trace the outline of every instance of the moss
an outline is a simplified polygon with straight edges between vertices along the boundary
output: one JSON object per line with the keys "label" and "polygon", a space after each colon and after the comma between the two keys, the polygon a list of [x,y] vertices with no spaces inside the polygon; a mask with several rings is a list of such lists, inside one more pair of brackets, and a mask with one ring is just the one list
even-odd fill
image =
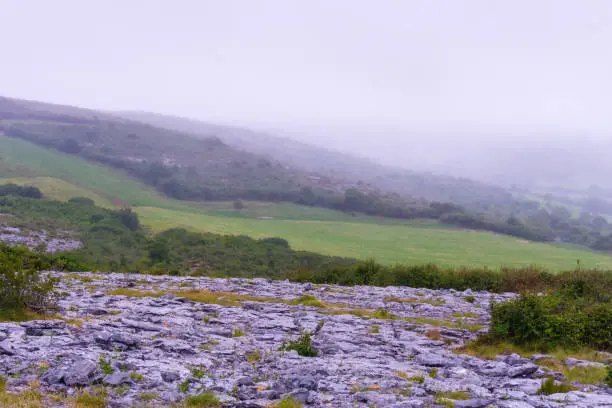
{"label": "moss", "polygon": [[158,398],[158,394],[153,392],[144,392],[139,395],[139,400],[145,402],[150,402]]}
{"label": "moss", "polygon": [[423,384],[425,380],[424,376],[418,375],[417,375],[409,378],[409,380],[415,383],[419,384]]}
{"label": "moss", "polygon": [[237,328],[233,331],[232,336],[235,337],[241,337],[246,336],[246,332],[239,328]]}
{"label": "moss", "polygon": [[468,312],[464,312],[462,313],[452,313],[453,318],[454,317],[467,318],[477,318],[480,316],[476,313]]}
{"label": "moss", "polygon": [[135,371],[133,371],[130,373],[130,377],[133,381],[140,382],[144,380],[144,376],[141,374]]}
{"label": "moss", "polygon": [[252,364],[254,364],[260,361],[261,359],[261,353],[259,350],[255,350],[246,353],[246,360]]}
{"label": "moss", "polygon": [[299,298],[293,300],[288,303],[296,305],[298,304],[302,304],[300,305],[315,307],[322,308],[326,307],[326,304],[313,296],[309,295],[304,295]]}

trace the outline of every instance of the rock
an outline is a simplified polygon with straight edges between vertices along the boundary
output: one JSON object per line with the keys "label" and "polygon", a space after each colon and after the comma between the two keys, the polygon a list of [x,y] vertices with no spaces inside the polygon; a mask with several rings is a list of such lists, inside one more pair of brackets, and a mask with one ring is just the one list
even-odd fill
{"label": "rock", "polygon": [[7,356],[12,356],[16,353],[12,345],[7,341],[1,341],[0,344],[0,354],[9,355]]}
{"label": "rock", "polygon": [[[76,309],[89,313],[87,324],[69,328],[61,320],[17,323],[0,323],[0,375],[8,378],[6,390],[20,392],[46,368],[40,379],[43,392],[72,395],[81,388],[100,383],[110,387],[130,386],[126,393],[109,392],[108,407],[141,406],[140,396],[147,392],[155,396],[151,406],[181,405],[186,395],[213,391],[225,407],[266,407],[291,394],[308,406],[368,406],[401,408],[433,406],[436,392],[467,391],[472,399],[453,402],[457,408],[491,406],[506,408],[559,408],[564,404],[575,408],[608,407],[612,391],[599,386],[575,384],[580,390],[560,396],[561,403],[538,394],[545,371],[532,364],[538,357],[528,360],[516,355],[503,355],[492,361],[451,351],[453,345],[427,339],[423,336],[432,326],[399,319],[367,319],[349,313],[353,310],[374,311],[381,308],[408,320],[418,317],[440,320],[453,319],[453,313],[475,313],[477,321],[487,327],[490,318],[488,307],[491,301],[504,302],[518,295],[473,292],[474,304],[464,301],[464,292],[400,287],[342,287],[334,285],[312,285],[265,279],[223,279],[203,277],[138,276],[107,273],[92,275],[99,292],[91,293],[79,279],[62,279],[57,288],[68,295],[60,299],[58,314],[63,318],[75,317],[70,311]],[[103,291],[129,286],[145,291],[174,293],[181,288],[233,293],[263,300],[241,302],[243,307],[201,303],[170,295],[158,298],[103,295]],[[317,358],[299,356],[296,351],[279,352],[280,345],[289,339],[296,339],[303,330],[314,331],[323,320],[326,325],[312,337],[313,347],[321,352]],[[278,302],[298,298],[313,290],[322,302],[343,306],[333,307],[334,314],[324,314],[323,310]],[[464,329],[440,328],[441,336],[462,345],[479,335]],[[384,301],[389,297],[404,299],[443,299],[446,303],[439,306],[425,305],[414,308],[412,303]],[[103,376],[98,362],[101,352],[115,373]],[[177,385],[189,379],[187,394],[183,393]],[[594,363],[580,360],[568,360],[573,366]],[[245,336],[233,337],[235,328],[243,328]],[[108,318],[109,310],[119,310],[120,317]],[[427,375],[434,367],[438,371],[434,379]],[[61,404],[51,401],[48,408],[60,408]],[[424,376],[423,384],[410,378]],[[60,272],[48,272],[55,277],[65,276]],[[560,381],[562,373],[549,373]]]}
{"label": "rock", "polygon": [[450,365],[448,359],[446,359],[441,356],[429,353],[425,354],[420,354],[415,357],[414,361],[419,364],[427,366],[436,367],[444,367]]}
{"label": "rock", "polygon": [[49,369],[41,376],[40,380],[50,385],[59,384],[61,383],[63,379],[65,374],[65,370],[61,368],[56,368],[54,369]]}
{"label": "rock", "polygon": [[148,331],[154,331],[158,332],[163,330],[163,327],[149,323],[141,321],[137,321],[129,319],[122,318],[121,321],[124,324],[129,327]]}
{"label": "rock", "polygon": [[69,386],[78,385],[88,385],[91,381],[97,369],[97,365],[89,360],[81,360],[76,362],[65,370],[63,377],[64,383]]}
{"label": "rock", "polygon": [[94,307],[95,308],[89,308],[84,311],[88,314],[90,314],[96,316],[100,316],[108,314],[108,312],[106,309],[102,308],[98,308]]}
{"label": "rock", "polygon": [[66,322],[62,320],[35,320],[21,323],[21,326],[26,328],[25,334],[29,336],[34,336],[55,335],[62,334],[66,326]]}
{"label": "rock", "polygon": [[257,389],[255,387],[249,386],[240,386],[242,387],[238,387],[237,395],[238,399],[242,401],[254,399],[257,393]]}
{"label": "rock", "polygon": [[174,371],[164,371],[166,372],[162,372],[161,375],[162,379],[167,382],[172,382],[176,381],[180,379],[180,375],[178,372]]}
{"label": "rock", "polygon": [[571,368],[576,367],[605,367],[605,365],[601,363],[575,359],[569,357],[565,359],[565,365]]}
{"label": "rock", "polygon": [[353,397],[355,401],[362,402],[376,406],[380,406],[382,407],[391,405],[396,402],[396,397],[393,395],[380,394],[376,392],[370,391],[365,392],[359,392],[355,393]]}
{"label": "rock", "polygon": [[237,386],[249,386],[254,384],[252,377],[240,377],[236,382]]}
{"label": "rock", "polygon": [[118,332],[113,334],[110,336],[110,342],[122,344],[128,347],[134,347],[138,345],[138,338],[130,334],[122,332]]}
{"label": "rock", "polygon": [[115,373],[107,375],[104,377],[103,382],[108,385],[115,386],[125,384],[133,384],[133,382],[129,374],[125,372],[115,372]]}
{"label": "rock", "polygon": [[523,365],[511,367],[508,371],[508,375],[513,378],[516,377],[526,377],[536,372],[539,368],[539,366],[529,363]]}
{"label": "rock", "polygon": [[471,399],[469,400],[459,400],[453,401],[454,403],[454,407],[457,408],[483,408],[487,407],[492,404],[495,400],[485,399]]}

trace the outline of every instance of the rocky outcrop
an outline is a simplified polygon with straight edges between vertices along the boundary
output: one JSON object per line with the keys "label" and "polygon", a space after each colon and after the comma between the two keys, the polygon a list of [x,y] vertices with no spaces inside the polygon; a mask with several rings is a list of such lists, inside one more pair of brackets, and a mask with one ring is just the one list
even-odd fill
{"label": "rocky outcrop", "polygon": [[[221,279],[109,274],[54,274],[61,277],[60,290],[66,294],[60,301],[59,319],[0,324],[0,373],[8,378],[8,390],[18,391],[27,386],[27,379],[39,379],[45,393],[69,392],[95,384],[108,388],[112,406],[166,406],[203,391],[214,392],[226,406],[265,407],[289,394],[311,407],[434,407],[443,401],[451,401],[455,407],[603,407],[612,405],[610,390],[602,386],[579,386],[577,391],[547,396],[537,395],[543,379],[552,374],[532,360],[516,355],[501,356],[492,361],[456,352],[456,348],[478,335],[488,323],[490,302],[508,300],[515,294],[470,293],[474,302],[464,292],[391,287],[385,288],[302,284],[261,279]],[[319,354],[315,357],[303,357],[282,347],[287,341],[296,339],[305,331],[312,332],[312,346]],[[587,366],[593,362],[569,360],[574,366]],[[107,294],[114,289],[123,289],[123,294]],[[151,401],[143,402],[145,392]]]}
{"label": "rocky outcrop", "polygon": [[25,231],[15,227],[8,227],[0,225],[0,242],[9,245],[13,245],[24,246],[33,249],[43,246],[47,252],[51,253],[74,250],[83,247],[80,241],[74,240],[68,232],[57,235],[52,235],[45,231]]}

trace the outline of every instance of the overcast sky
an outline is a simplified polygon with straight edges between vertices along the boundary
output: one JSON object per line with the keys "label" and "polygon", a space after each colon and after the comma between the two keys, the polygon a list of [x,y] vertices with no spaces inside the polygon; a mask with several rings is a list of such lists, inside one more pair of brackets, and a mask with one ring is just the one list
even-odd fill
{"label": "overcast sky", "polygon": [[220,122],[311,125],[385,126],[409,129],[511,128],[612,131],[612,0],[603,0],[275,0],[0,0],[0,94],[102,109],[146,110]]}

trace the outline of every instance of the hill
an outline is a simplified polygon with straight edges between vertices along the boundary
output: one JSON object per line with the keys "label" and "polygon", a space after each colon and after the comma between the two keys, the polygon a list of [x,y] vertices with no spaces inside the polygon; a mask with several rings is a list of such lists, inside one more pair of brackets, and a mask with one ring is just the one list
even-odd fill
{"label": "hill", "polygon": [[536,264],[559,270],[572,268],[580,258],[582,266],[612,268],[612,257],[576,247],[535,243],[496,234],[463,230],[442,225],[434,221],[416,220],[409,221],[393,220],[358,215],[352,216],[342,212],[285,203],[260,203],[245,201],[246,209],[239,211],[234,210],[230,202],[199,203],[178,201],[165,197],[153,189],[119,171],[67,154],[44,148],[22,140],[0,136],[0,178],[39,186],[48,197],[68,199],[71,194],[98,199],[117,207],[128,204],[138,213],[144,225],[158,232],[175,227],[182,227],[195,231],[251,236],[255,238],[278,236],[286,238],[294,249],[315,251],[324,254],[360,258],[375,257],[378,261],[388,264],[397,262],[412,263],[436,263],[449,266],[468,265],[498,268],[502,265],[523,265]]}
{"label": "hill", "polygon": [[159,127],[188,133],[201,138],[217,137],[232,147],[270,158],[270,159],[343,182],[347,186],[355,185],[359,182],[380,190],[431,201],[450,202],[462,205],[473,210],[488,210],[491,206],[505,208],[512,206],[515,201],[512,194],[503,188],[464,178],[460,178],[385,166],[366,159],[308,144],[286,137],[240,127],[219,125],[191,119],[146,112],[112,112],[124,118],[150,124]]}
{"label": "hill", "polygon": [[[470,181],[438,176],[431,178],[390,173],[378,177],[374,169],[368,181],[340,178],[314,173],[232,147],[215,136],[206,136],[155,127],[151,125],[83,109],[4,98],[0,98],[0,131],[9,137],[24,140],[115,168],[145,183],[170,198],[201,202],[244,199],[260,201],[287,202],[397,219],[432,219],[448,225],[503,234],[531,241],[572,243],[598,250],[612,250],[612,229],[605,219],[590,214],[576,218],[567,212],[545,209],[539,201],[514,200],[511,195]],[[397,186],[404,183],[418,185],[421,192],[426,190],[450,197],[453,201],[440,202],[420,199],[397,193]],[[320,159],[311,158],[311,162],[326,163],[322,153]],[[282,156],[282,151],[269,145],[269,151],[275,151]],[[460,204],[471,200],[472,204],[465,206]],[[343,168],[348,174],[354,170]]]}
{"label": "hill", "polygon": [[308,185],[308,174],[252,154],[234,149],[215,137],[197,139],[185,134],[82,109],[0,97],[0,131],[9,136],[21,139],[121,169],[153,186],[168,195],[180,199],[211,199],[256,198],[270,199],[287,198],[298,194],[302,186]]}

